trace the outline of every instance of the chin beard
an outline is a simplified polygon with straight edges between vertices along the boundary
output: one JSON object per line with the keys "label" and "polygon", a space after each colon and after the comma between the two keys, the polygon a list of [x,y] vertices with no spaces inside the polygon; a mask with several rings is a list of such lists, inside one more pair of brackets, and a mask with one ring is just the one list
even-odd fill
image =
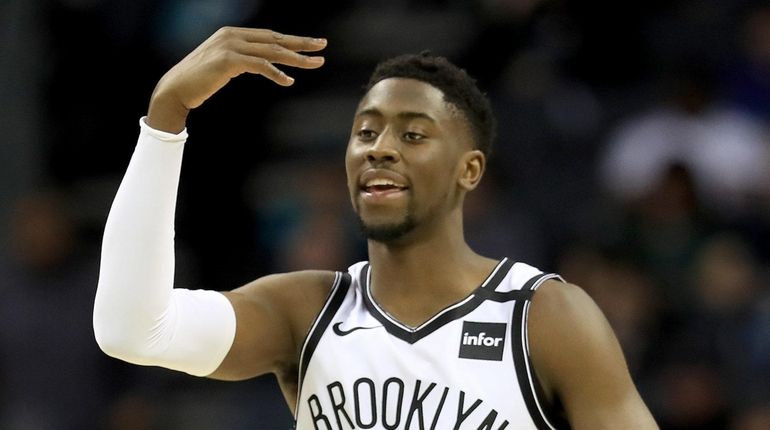
{"label": "chin beard", "polygon": [[372,240],[378,242],[387,243],[395,241],[400,239],[410,232],[416,227],[416,223],[413,217],[409,215],[402,221],[403,222],[384,225],[380,225],[376,226],[368,225],[358,216],[358,220],[361,232],[368,240]]}

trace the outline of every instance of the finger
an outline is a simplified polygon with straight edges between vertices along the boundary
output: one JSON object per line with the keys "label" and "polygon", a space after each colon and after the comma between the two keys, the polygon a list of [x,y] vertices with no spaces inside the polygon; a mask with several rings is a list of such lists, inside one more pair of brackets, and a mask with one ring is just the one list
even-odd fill
{"label": "finger", "polygon": [[296,52],[315,52],[324,49],[328,41],[324,38],[318,38],[290,35],[283,34],[272,30],[237,27],[228,27],[222,31],[229,32],[248,42],[258,43],[275,44]]}
{"label": "finger", "polygon": [[287,75],[282,71],[276,67],[269,61],[263,58],[257,58],[243,55],[242,59],[245,66],[245,72],[253,74],[258,74],[263,76],[282,86],[291,86],[294,82],[294,78]]}
{"label": "finger", "polygon": [[327,47],[327,40],[324,38],[315,38],[289,35],[285,35],[278,33],[274,33],[273,38],[276,43],[290,50],[298,52],[317,52]]}
{"label": "finger", "polygon": [[326,60],[321,56],[311,56],[303,55],[279,45],[273,44],[239,42],[234,46],[237,53],[257,58],[263,58],[271,62],[305,69],[314,69],[322,66]]}

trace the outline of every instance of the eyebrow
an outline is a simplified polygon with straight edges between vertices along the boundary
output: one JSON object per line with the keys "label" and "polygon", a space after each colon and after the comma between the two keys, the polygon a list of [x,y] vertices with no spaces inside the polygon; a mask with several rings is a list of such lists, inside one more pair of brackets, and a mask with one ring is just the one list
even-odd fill
{"label": "eyebrow", "polygon": [[[409,120],[414,119],[424,119],[434,123],[438,122],[433,117],[427,114],[422,112],[404,111],[396,114],[396,118]],[[375,108],[369,108],[361,111],[355,116],[358,117],[369,115],[376,116],[384,116],[382,112]]]}

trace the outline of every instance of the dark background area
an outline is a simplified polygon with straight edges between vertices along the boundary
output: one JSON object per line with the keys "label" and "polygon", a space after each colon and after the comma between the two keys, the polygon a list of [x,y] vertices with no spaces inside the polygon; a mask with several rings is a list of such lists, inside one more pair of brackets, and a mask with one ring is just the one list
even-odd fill
{"label": "dark background area", "polygon": [[466,68],[492,100],[499,120],[499,135],[484,183],[467,201],[466,236],[475,249],[492,257],[508,256],[560,274],[587,290],[604,311],[618,335],[641,394],[664,429],[770,429],[770,185],[770,3],[757,1],[581,2],[538,0],[280,2],[235,0],[4,0],[0,5],[0,324],[0,429],[289,429],[292,419],[270,376],[234,383],[210,381],[159,369],[128,365],[102,355],[93,339],[91,316],[98,271],[101,234],[109,206],[129,159],[154,85],[164,72],[222,25],[249,26],[329,39],[325,66],[317,71],[283,69],[297,80],[287,89],[255,76],[240,76],[190,116],[177,219],[177,286],[229,290],[267,273],[308,268],[343,270],[366,255],[346,195],[343,158],[353,111],[373,65],[389,56],[428,49]]}

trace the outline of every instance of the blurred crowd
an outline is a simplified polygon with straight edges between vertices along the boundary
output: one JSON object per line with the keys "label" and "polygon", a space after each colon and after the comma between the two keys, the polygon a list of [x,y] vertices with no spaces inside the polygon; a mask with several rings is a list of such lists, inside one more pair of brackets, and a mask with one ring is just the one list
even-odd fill
{"label": "blurred crowd", "polygon": [[264,27],[287,33],[329,38],[326,66],[316,71],[290,71],[297,83],[284,89],[255,77],[241,76],[191,115],[177,215],[177,286],[227,290],[269,273],[308,268],[341,270],[367,256],[350,209],[342,162],[353,111],[373,65],[391,55],[428,49],[465,67],[489,95],[499,118],[499,135],[483,185],[466,202],[466,237],[476,250],[492,257],[508,256],[557,273],[586,290],[602,308],[619,337],[637,387],[663,429],[770,429],[770,105],[770,2],[741,0],[688,0],[633,2],[584,2],[561,0],[344,0],[336,2],[282,2],[266,0],[4,0],[0,6],[0,227],[0,428],[22,430],[289,429],[292,419],[271,375],[236,383],[210,381],[156,368],[128,365],[101,354],[92,336],[91,315],[98,273],[101,229],[136,140],[138,125],[156,81],[170,67],[221,25]]}

